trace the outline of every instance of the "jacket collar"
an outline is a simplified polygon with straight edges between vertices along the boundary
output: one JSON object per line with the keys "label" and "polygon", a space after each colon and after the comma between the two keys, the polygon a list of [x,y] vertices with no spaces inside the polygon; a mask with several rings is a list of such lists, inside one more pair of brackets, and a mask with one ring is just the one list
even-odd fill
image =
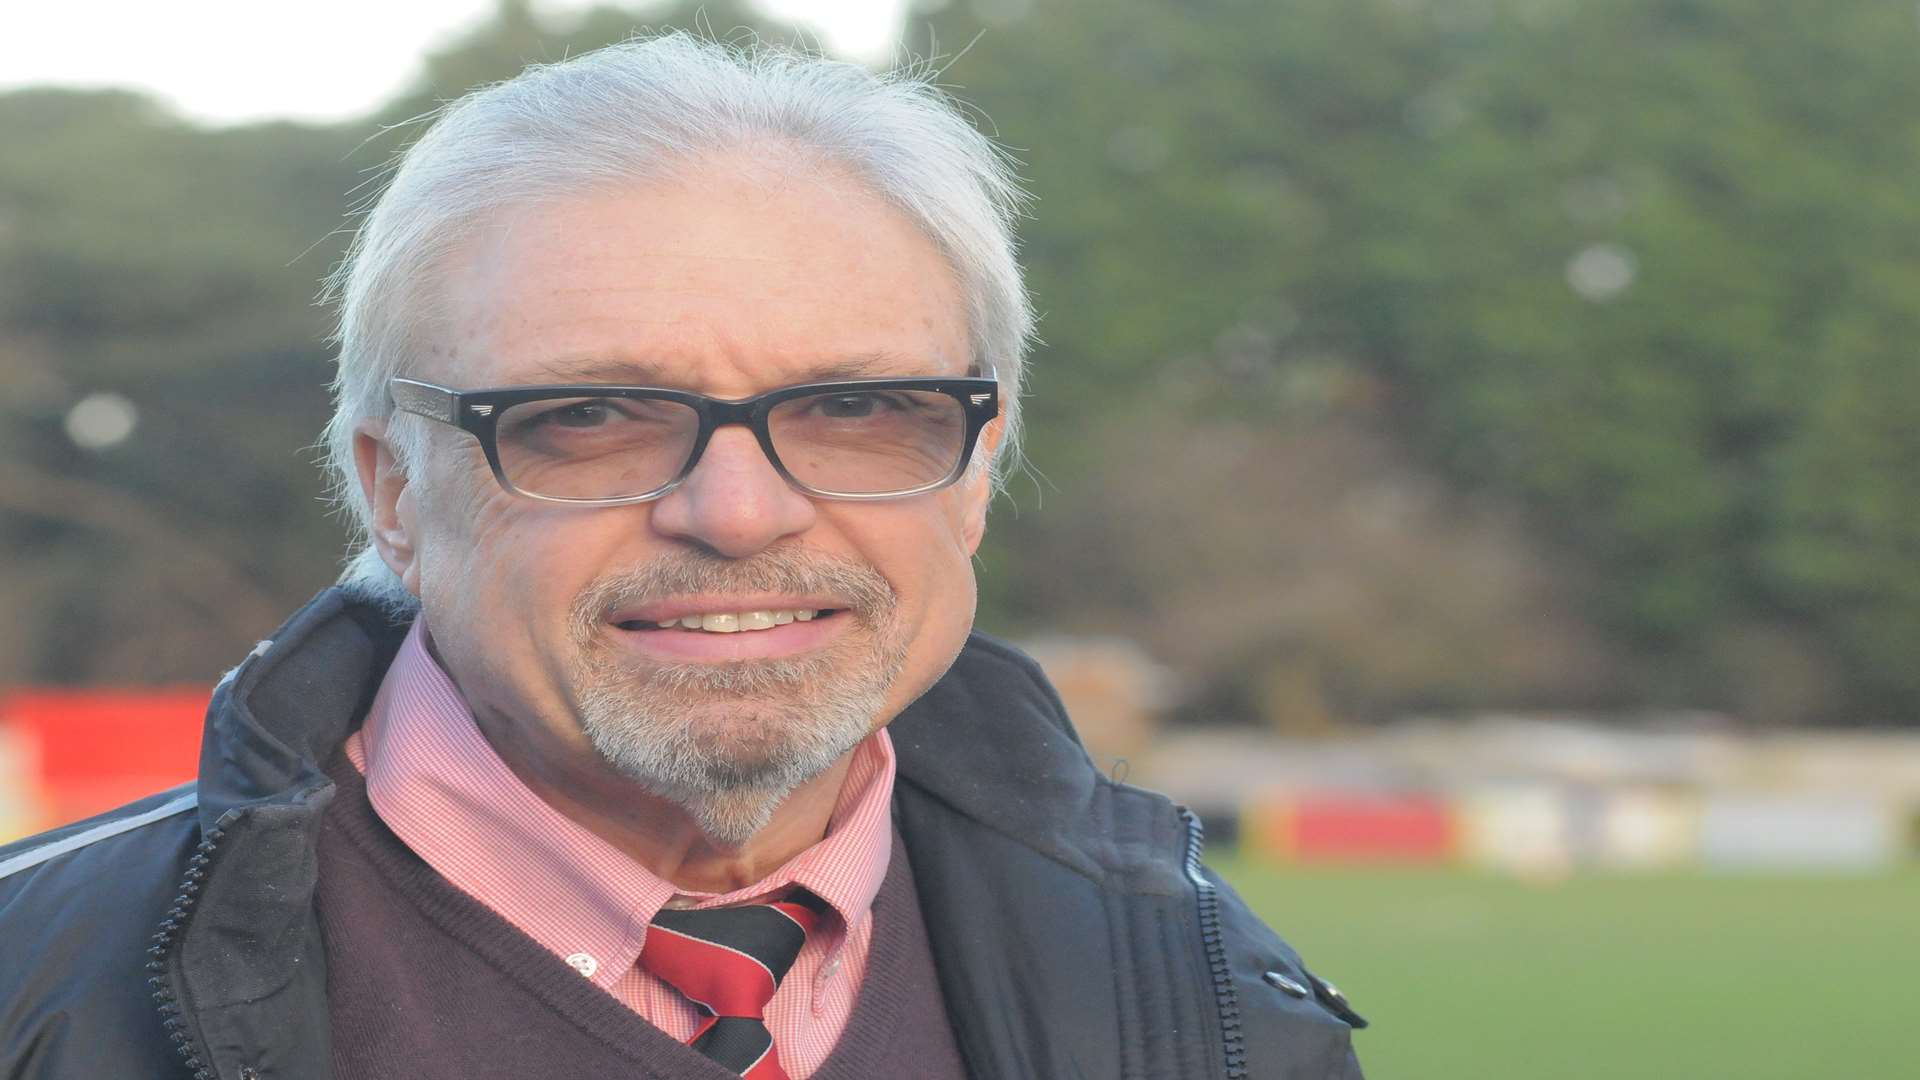
{"label": "jacket collar", "polygon": [[298,611],[223,680],[214,693],[203,738],[199,774],[199,803],[203,831],[211,828],[226,814],[262,804],[291,801],[331,784],[322,770],[369,706],[383,674],[404,635],[405,627],[388,622],[375,607],[354,601],[338,588],[324,591]]}

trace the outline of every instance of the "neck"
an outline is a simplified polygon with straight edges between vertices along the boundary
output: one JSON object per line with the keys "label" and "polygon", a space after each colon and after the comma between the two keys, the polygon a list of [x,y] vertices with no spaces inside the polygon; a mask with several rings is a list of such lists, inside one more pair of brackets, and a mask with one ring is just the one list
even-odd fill
{"label": "neck", "polygon": [[527,742],[527,727],[476,714],[482,734],[518,778],[547,803],[678,889],[693,892],[729,892],[761,880],[799,853],[824,838],[856,748],[786,796],[763,825],[738,847],[718,842],[702,830],[695,810],[647,791],[636,782],[615,772],[587,746],[535,747]]}

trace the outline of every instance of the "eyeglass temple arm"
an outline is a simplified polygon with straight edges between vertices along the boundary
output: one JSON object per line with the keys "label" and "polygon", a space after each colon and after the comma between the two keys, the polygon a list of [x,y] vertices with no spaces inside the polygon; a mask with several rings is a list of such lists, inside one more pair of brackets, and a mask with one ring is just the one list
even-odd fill
{"label": "eyeglass temple arm", "polygon": [[450,424],[457,424],[457,394],[449,389],[420,381],[396,377],[389,382],[390,395],[397,409]]}

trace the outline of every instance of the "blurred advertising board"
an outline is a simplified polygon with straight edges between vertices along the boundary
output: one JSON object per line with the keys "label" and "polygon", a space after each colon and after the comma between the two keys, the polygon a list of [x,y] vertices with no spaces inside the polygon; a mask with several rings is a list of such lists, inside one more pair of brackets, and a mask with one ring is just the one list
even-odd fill
{"label": "blurred advertising board", "polygon": [[1286,861],[1340,863],[1436,863],[1454,858],[1458,845],[1458,831],[1453,811],[1441,798],[1419,793],[1306,793],[1256,801],[1242,815],[1243,847],[1252,853]]}
{"label": "blurred advertising board", "polygon": [[[196,773],[200,736],[210,692],[206,687],[146,689],[19,689],[0,696],[0,730],[6,749],[0,747],[0,784],[13,794],[0,803],[0,836],[17,836],[80,819],[192,779]],[[16,801],[24,806],[17,820],[8,820],[6,812]]]}

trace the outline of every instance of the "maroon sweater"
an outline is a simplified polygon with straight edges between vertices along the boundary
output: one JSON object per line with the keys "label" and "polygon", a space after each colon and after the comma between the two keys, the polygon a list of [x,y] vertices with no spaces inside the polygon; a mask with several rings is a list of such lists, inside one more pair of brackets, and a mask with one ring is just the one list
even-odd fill
{"label": "maroon sweater", "polygon": [[[318,909],[326,947],[334,1071],[337,1080],[401,1077],[416,1080],[593,1076],[640,1080],[723,1080],[733,1074],[648,1023],[482,904],[446,882],[385,827],[368,803],[363,777],[343,760],[332,772],[339,792],[321,822]],[[967,1076],[946,1016],[906,855],[896,830],[889,868],[873,904],[874,927],[868,964],[853,1015],[813,1080],[865,1080],[876,1076],[958,1080]]]}

